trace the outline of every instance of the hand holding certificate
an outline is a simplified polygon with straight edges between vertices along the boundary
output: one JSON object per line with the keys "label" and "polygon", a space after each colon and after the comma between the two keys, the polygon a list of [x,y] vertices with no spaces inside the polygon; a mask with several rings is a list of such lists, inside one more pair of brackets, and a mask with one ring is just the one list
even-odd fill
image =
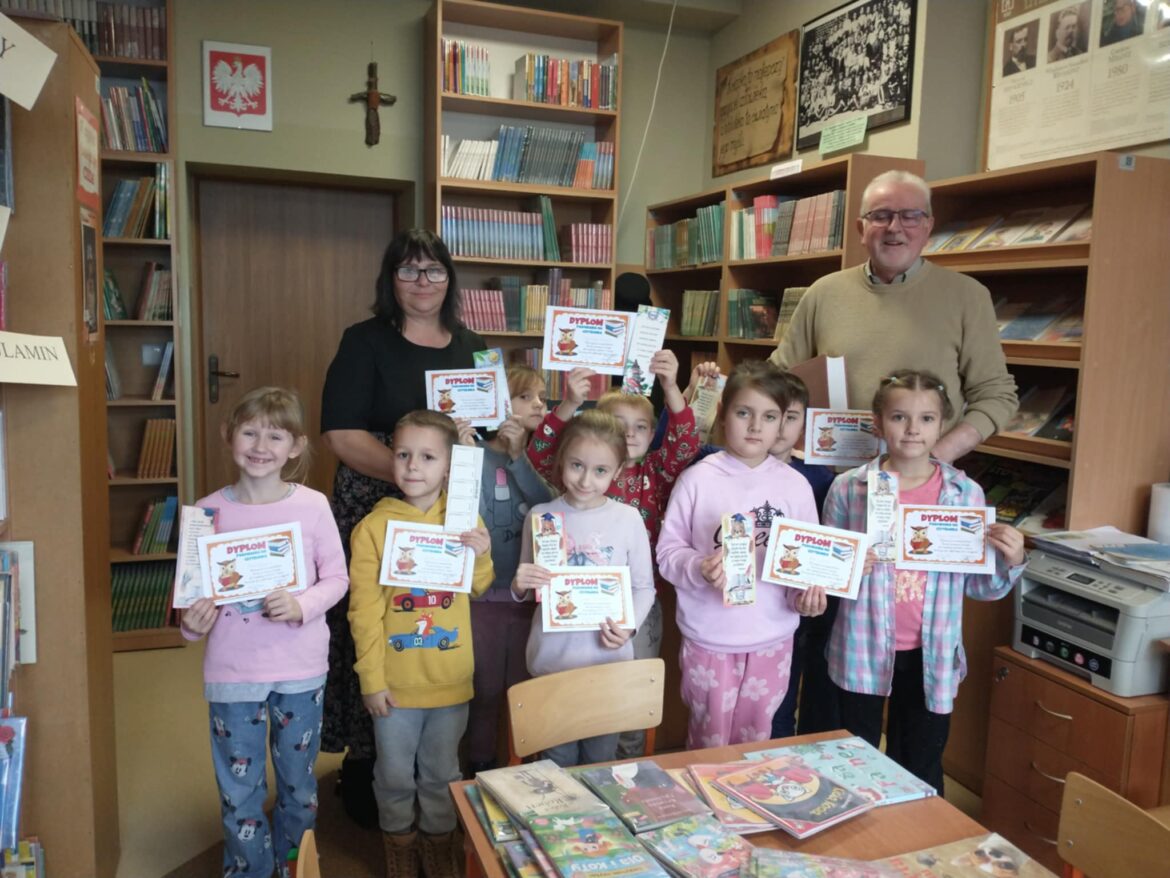
{"label": "hand holding certificate", "polygon": [[220,534],[205,534],[197,538],[198,556],[203,586],[201,597],[209,597],[218,605],[257,599],[279,590],[299,592],[309,584],[304,556],[302,535],[299,521],[271,526],[236,531]]}
{"label": "hand holding certificate", "polygon": [[901,532],[895,563],[899,569],[987,574],[995,573],[995,550],[988,542],[988,531],[997,519],[994,507],[975,507],[902,505],[898,514]]}
{"label": "hand holding certificate", "polygon": [[465,593],[471,592],[475,554],[470,547],[463,544],[460,534],[447,531],[438,525],[390,520],[387,524],[379,583],[383,586]]}
{"label": "hand holding certificate", "polygon": [[465,418],[474,426],[495,428],[505,419],[508,399],[506,380],[501,380],[504,371],[499,368],[465,370],[429,370],[425,372],[427,406],[430,410],[440,412],[454,418]]}
{"label": "hand holding certificate", "polygon": [[542,630],[547,633],[557,632],[596,631],[610,618],[618,628],[633,629],[635,623],[629,567],[588,567],[563,567],[550,571],[551,583],[542,589],[545,593],[541,602]]}
{"label": "hand holding certificate", "polygon": [[874,459],[882,450],[882,440],[875,434],[874,415],[870,411],[809,408],[806,413],[804,454],[806,465],[858,466]]}
{"label": "hand holding certificate", "polygon": [[822,587],[827,595],[856,600],[869,541],[864,534],[777,517],[773,521],[762,580],[803,590],[816,586]]}
{"label": "hand holding certificate", "polygon": [[579,367],[589,368],[600,374],[621,375],[626,364],[626,356],[636,315],[629,312],[550,306],[546,310],[542,361],[544,369],[567,372]]}

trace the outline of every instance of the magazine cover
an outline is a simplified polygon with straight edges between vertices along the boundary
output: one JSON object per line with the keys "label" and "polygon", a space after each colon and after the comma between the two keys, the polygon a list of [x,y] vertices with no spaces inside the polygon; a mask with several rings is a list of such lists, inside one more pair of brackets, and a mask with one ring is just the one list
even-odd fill
{"label": "magazine cover", "polygon": [[719,764],[692,764],[687,770],[699,794],[712,808],[716,816],[725,827],[742,835],[773,830],[773,823],[746,807],[740,799],[732,796],[714,786],[714,780],[721,775],[743,767],[748,763],[742,762]]}
{"label": "magazine cover", "polygon": [[752,857],[749,874],[756,878],[900,878],[901,873],[879,863],[763,848],[757,848],[752,851]]}
{"label": "magazine cover", "polygon": [[8,849],[17,847],[20,801],[22,792],[27,719],[23,717],[0,718],[0,848]]}
{"label": "magazine cover", "polygon": [[644,760],[601,767],[590,767],[581,772],[580,778],[636,833],[663,826],[684,817],[710,813],[710,809],[692,794],[678,785],[665,771],[652,761]]}
{"label": "magazine cover", "polygon": [[692,878],[739,878],[742,869],[748,865],[753,846],[709,815],[687,818],[640,835],[639,840],[674,873]]}
{"label": "magazine cover", "polygon": [[934,796],[936,792],[933,787],[918,778],[860,737],[847,738],[781,747],[745,754],[746,758],[752,760],[766,760],[786,756],[795,757],[808,766],[871,800],[877,806],[894,804]]}
{"label": "magazine cover", "polygon": [[793,757],[782,757],[755,764],[745,769],[721,776],[714,781],[715,786],[739,798],[749,807],[798,838],[807,837],[872,807],[869,800],[803,764]]}
{"label": "magazine cover", "polygon": [[580,875],[601,876],[622,876],[626,878],[670,878],[628,831],[616,815],[606,811],[602,813],[565,813],[531,818],[528,828],[563,878]]}
{"label": "magazine cover", "polygon": [[987,878],[991,876],[1009,876],[1013,878],[1056,878],[1051,872],[1033,860],[999,835],[993,833],[986,836],[978,836],[884,859],[874,862],[892,868],[895,875],[907,878]]}
{"label": "magazine cover", "polygon": [[476,780],[509,814],[526,823],[532,817],[563,813],[587,813],[608,812],[608,808],[583,785],[550,760],[541,760],[531,763],[479,772]]}

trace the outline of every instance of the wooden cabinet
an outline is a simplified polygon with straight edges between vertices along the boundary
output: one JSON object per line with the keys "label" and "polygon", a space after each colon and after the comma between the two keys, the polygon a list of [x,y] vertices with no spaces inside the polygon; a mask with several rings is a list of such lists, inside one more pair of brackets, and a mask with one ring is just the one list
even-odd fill
{"label": "wooden cabinet", "polygon": [[982,822],[1055,871],[1061,870],[1055,843],[1064,778],[1069,771],[1077,770],[1147,809],[1170,800],[1164,779],[1169,699],[1164,695],[1118,698],[1042,661],[1029,659],[1002,645],[994,650]]}
{"label": "wooden cabinet", "polygon": [[[425,71],[425,201],[427,226],[443,235],[451,250],[462,290],[501,289],[500,278],[513,277],[517,286],[549,283],[549,269],[556,269],[576,289],[598,286],[613,291],[616,244],[619,104],[600,99],[610,74],[599,72],[588,97],[566,78],[582,70],[580,61],[613,66],[612,93],[620,97],[622,24],[614,21],[466,0],[436,0],[428,17]],[[557,232],[560,259],[549,259],[547,243],[540,259],[503,254],[517,252],[500,212],[539,213],[539,198],[548,198]],[[609,151],[612,164],[609,187],[550,185],[544,171],[576,164],[582,142]],[[487,331],[474,303],[464,296],[464,320],[487,338],[489,345],[513,349],[540,349],[544,314],[518,331]],[[512,172],[520,169],[522,155],[528,172],[518,182],[493,161],[478,174],[466,160],[454,161],[455,148],[473,141],[496,144],[497,156],[509,155]],[[520,99],[514,84],[530,55],[552,60],[536,63],[535,81],[545,87],[545,100]],[[572,252],[572,226],[599,226],[588,251]],[[520,134],[504,139],[504,127],[528,134],[522,144]],[[554,83],[560,83],[555,103],[551,94]]]}
{"label": "wooden cabinet", "polygon": [[[147,611],[129,613],[119,595],[134,576],[155,592],[166,588],[173,576],[177,518],[167,542],[151,551],[135,550],[136,538],[146,522],[150,504],[186,496],[182,451],[186,417],[178,393],[184,360],[177,320],[178,264],[175,199],[176,137],[171,0],[148,0],[131,8],[116,7],[96,47],[105,112],[101,159],[104,218],[123,209],[114,202],[133,181],[155,188],[145,225],[137,231],[109,229],[101,242],[107,279],[119,288],[127,313],[123,316],[104,315],[107,366],[116,372],[121,391],[115,399],[107,392],[110,485],[109,550],[114,600],[115,651],[183,645],[183,641],[158,594]],[[143,473],[139,467],[148,422],[175,422],[168,444],[171,466]],[[115,141],[108,129],[117,123],[108,111],[111,105],[126,108],[126,98],[136,105],[138,125],[121,126],[120,141]],[[156,106],[163,125],[148,138],[145,121]],[[156,390],[160,367],[168,359],[168,375]]]}

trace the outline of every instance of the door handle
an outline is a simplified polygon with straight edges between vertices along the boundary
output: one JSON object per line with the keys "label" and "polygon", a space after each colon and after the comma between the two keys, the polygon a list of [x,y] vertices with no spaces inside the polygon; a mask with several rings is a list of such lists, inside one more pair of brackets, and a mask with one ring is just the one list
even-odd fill
{"label": "door handle", "polygon": [[219,360],[217,355],[213,354],[208,357],[208,381],[209,403],[217,403],[219,400],[219,378],[239,378],[241,374],[237,371],[223,370],[219,370]]}

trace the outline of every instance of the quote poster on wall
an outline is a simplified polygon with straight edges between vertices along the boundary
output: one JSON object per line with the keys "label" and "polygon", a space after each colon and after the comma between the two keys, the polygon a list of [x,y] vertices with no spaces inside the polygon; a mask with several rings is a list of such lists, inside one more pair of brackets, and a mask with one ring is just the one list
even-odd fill
{"label": "quote poster on wall", "polygon": [[717,176],[773,162],[790,155],[792,151],[795,115],[795,84],[799,58],[799,31],[793,30],[750,53],[718,69],[716,79],[713,149],[713,175]]}
{"label": "quote poster on wall", "polygon": [[991,49],[991,98],[986,163],[989,170],[1095,151],[1170,139],[1170,5],[1133,0],[1056,0],[1049,2],[1002,0],[995,4],[996,24]]}

